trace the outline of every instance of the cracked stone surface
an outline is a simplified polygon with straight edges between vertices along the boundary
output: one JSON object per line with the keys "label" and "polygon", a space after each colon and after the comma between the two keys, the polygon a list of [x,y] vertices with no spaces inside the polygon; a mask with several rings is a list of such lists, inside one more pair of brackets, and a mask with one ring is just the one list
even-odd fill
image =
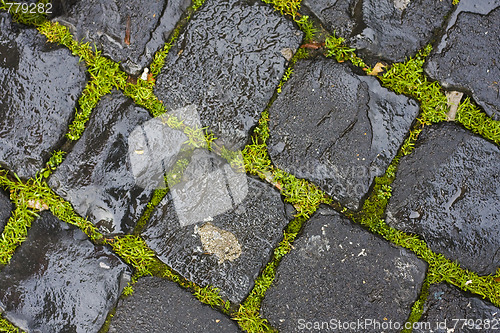
{"label": "cracked stone surface", "polygon": [[13,209],[14,208],[9,199],[9,198],[4,192],[0,191],[0,232],[2,231],[10,216]]}
{"label": "cracked stone surface", "polygon": [[402,158],[393,186],[393,192],[387,208],[387,223],[395,228],[423,236],[430,248],[452,260],[456,260],[461,266],[482,274],[495,274],[500,262],[500,209],[498,203],[500,199],[500,150],[497,146],[453,124],[443,124],[427,128],[421,133],[415,151],[411,154]]}
{"label": "cracked stone surface", "polygon": [[286,58],[279,52],[285,48],[298,49],[302,33],[290,22],[269,6],[259,2],[249,1],[220,1],[208,0],[192,18],[176,44],[168,54],[165,66],[158,77],[155,93],[170,111],[193,103],[198,107],[202,126],[208,126],[226,146],[240,149],[247,143],[250,129],[255,126],[285,71]]}
{"label": "cracked stone surface", "polygon": [[36,172],[43,168],[45,162],[63,139],[73,115],[77,100],[85,85],[86,78],[84,66],[78,63],[78,58],[73,57],[68,49],[52,44],[47,44],[45,38],[34,29],[27,29],[12,22],[9,15],[3,12],[0,16],[0,164],[16,173],[20,178],[29,178],[35,176]]}
{"label": "cracked stone surface", "polygon": [[[202,286],[209,284],[219,288],[224,296],[235,302],[241,302],[253,286],[253,281],[269,259],[272,250],[281,239],[283,230],[288,222],[283,203],[278,192],[268,185],[245,175],[241,174],[247,187],[247,192],[240,199],[230,193],[231,201],[227,202],[228,193],[225,186],[215,186],[216,182],[199,182],[214,175],[215,171],[199,174],[191,174],[188,169],[183,177],[183,182],[172,187],[171,193],[166,196],[154,212],[143,234],[145,241],[158,255],[161,260],[188,279]],[[223,249],[218,245],[216,251],[202,242],[202,237],[221,238],[228,245]],[[193,186],[196,192],[209,194],[205,197],[201,196],[193,198]],[[197,214],[188,215],[184,212],[195,209]],[[216,157],[208,157],[211,163],[217,163]],[[174,198],[186,198],[186,201],[178,201]],[[216,211],[209,209],[216,205]],[[238,179],[237,184],[241,184],[242,179]],[[179,220],[179,215],[185,217]],[[225,211],[219,208],[226,207]],[[209,230],[211,235],[206,236]]]}
{"label": "cracked stone surface", "polygon": [[49,213],[45,212],[34,223],[29,231],[28,238],[23,246],[16,251],[10,263],[0,273],[0,308],[4,309],[3,316],[22,329],[29,332],[97,332],[104,323],[107,313],[115,305],[122,288],[122,280],[131,273],[129,268],[107,248],[93,245],[82,231],[59,220]]}
{"label": "cracked stone surface", "polygon": [[270,128],[269,153],[274,165],[299,177],[308,179],[319,185],[323,190],[348,207],[355,209],[359,208],[361,201],[368,191],[374,177],[382,175],[395,155],[418,112],[418,106],[416,102],[402,95],[397,95],[380,86],[375,78],[355,75],[345,64],[339,64],[327,59],[299,61],[294,68],[294,75],[288,82],[270,109]]}
{"label": "cracked stone surface", "polygon": [[[141,73],[143,68],[151,63],[154,53],[166,43],[177,22],[191,3],[190,0],[109,0],[93,0],[89,1],[74,1],[73,5],[64,6],[62,15],[57,18],[60,23],[68,27],[77,40],[87,41],[96,45],[98,49],[102,51],[104,55],[117,62],[121,62],[122,68],[130,74],[137,75]],[[127,27],[127,23],[130,18],[130,39],[128,45],[125,40]]]}
{"label": "cracked stone surface", "polygon": [[[294,250],[285,257],[278,268],[276,278],[272,286],[267,292],[263,302],[262,314],[269,319],[271,324],[282,332],[304,332],[304,327],[300,328],[300,318],[306,322],[338,320],[351,322],[358,318],[369,318],[380,321],[391,320],[395,322],[405,322],[414,302],[418,297],[425,276],[426,264],[407,250],[395,247],[375,236],[329,208],[320,208],[304,227],[303,233],[294,244]],[[381,332],[365,326],[362,332]]]}
{"label": "cracked stone surface", "polygon": [[[500,313],[498,308],[483,300],[468,293],[463,292],[456,288],[445,284],[431,285],[429,295],[424,306],[424,310],[419,322],[431,322],[431,330],[424,327],[415,329],[412,332],[421,333],[448,333],[457,324],[454,331],[467,333],[472,332],[484,331],[495,332],[499,327]],[[446,321],[446,328],[437,326],[436,323]],[[490,320],[490,327],[485,326],[486,320]]]}
{"label": "cracked stone surface", "polygon": [[475,100],[492,119],[500,120],[500,63],[497,58],[500,51],[500,41],[498,37],[500,33],[500,1],[481,1],[465,0],[460,2],[446,29],[446,31],[437,47],[432,52],[426,64],[425,71],[431,78],[439,81],[444,87],[456,90],[462,90],[472,95]]}
{"label": "cracked stone surface", "polygon": [[134,284],[134,292],[130,297],[120,300],[117,310],[110,324],[109,333],[134,332],[162,333],[169,332],[189,333],[196,332],[218,333],[241,332],[235,322],[219,312],[201,303],[189,292],[184,290],[174,283],[154,277],[145,277]]}
{"label": "cracked stone surface", "polygon": [[84,133],[63,162],[49,180],[49,186],[54,189],[56,193],[72,203],[77,213],[88,218],[93,223],[99,227],[101,232],[108,233],[118,233],[131,231],[144,209],[149,199],[152,189],[147,190],[137,185],[130,164],[128,154],[128,138],[137,126],[144,124],[151,118],[146,110],[134,105],[131,100],[117,91],[103,97],[96,107]]}

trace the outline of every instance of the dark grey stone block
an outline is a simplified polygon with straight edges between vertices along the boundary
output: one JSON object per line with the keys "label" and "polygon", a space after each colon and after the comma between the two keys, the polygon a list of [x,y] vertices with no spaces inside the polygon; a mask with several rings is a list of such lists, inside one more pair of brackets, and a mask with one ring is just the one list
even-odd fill
{"label": "dark grey stone block", "polygon": [[355,323],[354,332],[399,332],[401,329],[381,329],[376,326],[390,323],[403,323],[407,320],[414,302],[418,297],[425,276],[426,264],[410,251],[395,247],[386,241],[375,236],[329,208],[320,208],[304,227],[303,233],[297,240],[291,253],[287,255],[279,265],[273,286],[267,291],[262,307],[262,313],[280,332],[313,332],[342,331],[343,323]]}
{"label": "dark grey stone block", "polygon": [[375,78],[355,75],[346,64],[339,64],[329,59],[318,59],[297,62],[294,73],[270,109],[270,129],[269,152],[274,165],[299,177],[311,180],[341,203],[353,209],[359,208],[372,183],[374,177],[382,175],[396,154],[418,112],[418,106],[416,102],[402,95],[397,95],[382,87]]}
{"label": "dark grey stone block", "polygon": [[500,209],[498,203],[500,199],[500,150],[497,146],[469,132],[458,125],[448,123],[425,128],[421,134],[414,152],[402,158],[393,185],[393,192],[387,208],[387,223],[397,229],[421,235],[432,250],[441,253],[451,260],[456,260],[463,267],[484,274],[494,274],[500,264]]}
{"label": "dark grey stone block", "polygon": [[430,55],[425,67],[425,71],[431,78],[439,81],[445,88],[463,91],[471,95],[490,117],[496,120],[500,120],[500,63],[497,58],[500,51],[500,41],[498,37],[500,33],[500,1],[483,1],[465,0],[460,2],[456,11],[452,17],[440,42]]}
{"label": "dark grey stone block", "polygon": [[136,332],[161,333],[168,332],[190,333],[199,332],[215,333],[240,332],[236,322],[232,321],[225,315],[200,302],[189,292],[172,282],[153,277],[147,277],[139,280],[134,286],[134,293],[120,301],[115,314],[111,321],[109,333]]}
{"label": "dark grey stone block", "polygon": [[78,58],[73,56],[66,48],[53,44],[48,44],[45,38],[34,29],[26,29],[12,22],[10,15],[2,12],[0,18],[0,164],[24,178],[34,177],[36,172],[44,167],[44,163],[62,141],[73,115],[77,100],[84,88],[86,79],[84,65],[78,63]]}
{"label": "dark grey stone block", "polygon": [[170,111],[193,103],[199,111],[202,126],[207,126],[228,147],[242,148],[248,141],[249,132],[257,123],[261,113],[265,108],[285,71],[287,61],[281,53],[284,48],[296,49],[299,45],[302,33],[288,20],[266,4],[252,1],[221,1],[207,0],[201,9],[191,18],[184,32],[169,53],[164,67],[156,82],[155,93]]}
{"label": "dark grey stone block", "polygon": [[83,232],[62,222],[46,211],[34,222],[26,240],[15,253],[10,263],[0,273],[0,308],[4,310],[3,316],[20,328],[29,332],[97,332],[104,323],[107,314],[114,306],[121,292],[125,279],[130,277],[130,269],[106,247],[95,246],[88,240]]}

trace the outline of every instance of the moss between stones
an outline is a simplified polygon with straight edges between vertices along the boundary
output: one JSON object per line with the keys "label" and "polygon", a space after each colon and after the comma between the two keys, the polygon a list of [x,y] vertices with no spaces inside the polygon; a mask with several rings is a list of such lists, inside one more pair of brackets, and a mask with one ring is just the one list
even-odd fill
{"label": "moss between stones", "polygon": [[4,318],[0,316],[0,332],[5,333],[18,333],[23,332],[20,330]]}
{"label": "moss between stones", "polygon": [[[27,12],[23,13],[21,6],[22,2],[16,1],[8,1],[0,0],[0,9],[8,12],[12,15],[15,21],[22,24],[37,26],[41,24],[46,21],[46,16],[45,12],[47,8],[46,6],[51,0],[41,0],[36,3],[37,6],[42,4],[42,7],[35,7],[36,10],[32,13]],[[28,9],[31,11],[32,7]]]}

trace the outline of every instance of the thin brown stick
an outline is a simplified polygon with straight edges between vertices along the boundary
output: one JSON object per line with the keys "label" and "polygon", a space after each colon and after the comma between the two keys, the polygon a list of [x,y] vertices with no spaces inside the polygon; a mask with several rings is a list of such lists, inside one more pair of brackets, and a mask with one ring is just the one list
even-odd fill
{"label": "thin brown stick", "polygon": [[131,19],[130,15],[128,16],[127,17],[126,25],[125,36],[124,42],[126,45],[130,45],[130,41],[131,27]]}

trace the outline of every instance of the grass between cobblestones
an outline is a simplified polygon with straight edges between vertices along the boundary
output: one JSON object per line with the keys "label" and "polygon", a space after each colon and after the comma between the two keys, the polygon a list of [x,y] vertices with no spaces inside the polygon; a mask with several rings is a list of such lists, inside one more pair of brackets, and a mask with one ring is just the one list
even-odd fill
{"label": "grass between cobblestones", "polygon": [[[0,170],[0,186],[10,191],[12,202],[17,206],[7,224],[0,240],[0,264],[7,264],[16,248],[24,241],[29,227],[41,209],[48,209],[58,218],[83,230],[95,244],[106,244],[135,270],[131,283],[123,292],[124,297],[132,293],[132,286],[141,276],[152,275],[169,279],[190,290],[202,302],[218,309],[237,320],[241,328],[249,332],[274,331],[266,319],[260,316],[261,303],[276,274],[276,270],[283,257],[291,251],[293,242],[304,224],[321,203],[329,204],[369,230],[382,236],[394,244],[410,249],[429,264],[428,272],[420,298],[414,304],[408,322],[415,322],[420,318],[428,286],[433,283],[445,282],[489,299],[495,306],[500,306],[500,284],[494,280],[500,277],[500,271],[494,276],[481,276],[463,269],[440,254],[433,253],[418,236],[410,235],[390,227],[383,221],[385,209],[392,190],[390,186],[395,176],[400,157],[410,153],[423,126],[446,120],[446,98],[439,84],[428,80],[423,73],[422,66],[431,50],[430,45],[404,63],[394,64],[379,78],[383,85],[398,93],[403,93],[417,99],[421,106],[421,113],[396,157],[383,177],[377,177],[372,191],[360,212],[352,212],[335,202],[313,184],[276,168],[271,163],[267,150],[269,108],[284,84],[293,74],[293,66],[298,60],[308,57],[306,49],[298,49],[279,84],[275,95],[262,115],[253,137],[253,143],[246,146],[243,152],[244,165],[247,172],[255,175],[277,187],[288,202],[294,205],[297,214],[284,231],[284,238],[275,249],[272,258],[258,277],[250,294],[238,308],[220,296],[217,289],[210,286],[201,287],[187,280],[157,259],[139,235],[154,209],[168,192],[168,188],[155,191],[133,234],[107,239],[97,231],[93,224],[76,214],[70,204],[55,194],[42,179],[49,176],[64,159],[65,151],[56,151],[36,178],[24,182],[8,174],[7,170]],[[168,112],[153,93],[154,80],[145,81],[138,79],[136,85],[127,81],[128,77],[117,64],[93,51],[89,44],[76,42],[67,29],[59,24],[46,21],[43,16],[15,15],[17,22],[35,26],[48,40],[65,46],[87,66],[91,78],[78,102],[78,108],[67,135],[68,139],[75,141],[80,138],[92,112],[100,98],[115,88],[121,90],[137,104],[146,108],[155,118]],[[488,117],[467,97],[460,105],[456,121],[472,131],[500,145],[500,123]],[[261,0],[271,5],[282,14],[291,17],[305,34],[305,41],[313,40],[317,31],[309,17],[298,14],[301,0]],[[168,53],[193,13],[203,4],[203,0],[196,0],[171,35],[168,43],[155,54],[150,70],[154,78],[160,73]],[[327,56],[334,57],[338,62],[349,61],[367,72],[372,71],[341,38],[330,36],[326,41]],[[176,117],[165,115],[165,123],[170,127],[181,130],[188,135],[192,146],[210,148],[214,139],[206,129],[191,128],[185,125]],[[0,332],[16,332],[19,330],[0,317]],[[234,162],[234,153],[223,151],[227,159]],[[112,316],[111,312],[106,324],[101,331],[106,332]],[[6,10],[5,1],[0,0],[0,10]]]}

